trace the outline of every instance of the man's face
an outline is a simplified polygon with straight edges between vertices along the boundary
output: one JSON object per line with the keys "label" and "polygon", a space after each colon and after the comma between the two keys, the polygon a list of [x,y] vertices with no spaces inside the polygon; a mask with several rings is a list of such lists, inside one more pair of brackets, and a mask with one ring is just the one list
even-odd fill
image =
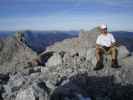
{"label": "man's face", "polygon": [[101,29],[101,33],[103,34],[107,34],[107,28],[103,29]]}

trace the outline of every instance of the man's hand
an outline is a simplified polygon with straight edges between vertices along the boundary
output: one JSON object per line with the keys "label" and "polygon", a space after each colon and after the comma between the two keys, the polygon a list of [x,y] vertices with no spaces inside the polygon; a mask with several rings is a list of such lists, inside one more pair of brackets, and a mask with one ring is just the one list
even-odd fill
{"label": "man's hand", "polygon": [[116,46],[116,42],[115,42],[111,44],[111,48],[112,47]]}
{"label": "man's hand", "polygon": [[111,47],[116,46],[114,47],[119,47],[121,44],[119,42],[116,42],[112,43]]}

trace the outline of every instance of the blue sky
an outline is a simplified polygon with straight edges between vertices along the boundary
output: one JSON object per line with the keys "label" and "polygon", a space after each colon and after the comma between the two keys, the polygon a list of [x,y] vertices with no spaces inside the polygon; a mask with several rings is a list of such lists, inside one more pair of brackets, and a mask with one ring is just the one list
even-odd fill
{"label": "blue sky", "polygon": [[88,30],[92,28],[101,24],[107,24],[110,30],[118,30],[133,31],[133,0],[0,0],[0,30],[77,30],[84,29]]}

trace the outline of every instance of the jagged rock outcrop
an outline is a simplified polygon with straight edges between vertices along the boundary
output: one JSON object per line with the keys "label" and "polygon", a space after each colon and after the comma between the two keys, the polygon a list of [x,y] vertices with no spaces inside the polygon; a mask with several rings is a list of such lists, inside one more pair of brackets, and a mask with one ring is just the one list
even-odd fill
{"label": "jagged rock outcrop", "polygon": [[[10,75],[10,78],[6,85],[4,85],[4,89],[6,92],[2,95],[4,99],[5,100],[24,100],[24,98],[31,98],[31,100],[37,99],[42,100],[66,100],[66,98],[69,100],[72,98],[75,100],[80,100],[80,98],[95,100],[99,100],[99,98],[107,100],[118,100],[116,99],[111,99],[113,98],[117,98],[121,100],[126,100],[124,99],[133,100],[127,98],[133,98],[131,94],[132,94],[133,86],[132,87],[133,81],[132,74],[132,66],[128,66],[128,65],[124,63],[127,59],[129,57],[123,59],[123,65],[122,67],[118,69],[114,69],[109,66],[105,66],[102,70],[96,72],[91,69],[92,65],[91,63],[84,59],[80,60],[82,59],[76,55],[75,59],[76,60],[77,58],[78,62],[64,63],[62,65],[52,66],[48,66],[46,67],[40,66],[41,70],[41,72],[34,72],[30,74],[26,75],[25,74],[17,73],[14,75]],[[39,83],[43,84],[41,88],[40,87]],[[70,60],[74,60],[73,56]],[[28,95],[27,93],[28,90]],[[36,95],[34,94],[37,93]]]}
{"label": "jagged rock outcrop", "polygon": [[[61,51],[65,52],[64,57],[62,57],[64,63],[65,61],[66,63],[66,59],[69,63],[68,63],[69,65],[72,61],[74,62],[76,61],[73,61],[75,55],[78,55],[80,59],[82,58],[86,59],[91,62],[94,67],[96,63],[95,48],[95,44],[97,37],[100,33],[99,28],[97,27],[89,31],[87,31],[81,30],[81,31],[78,38],[67,39],[62,42],[56,43],[53,45],[48,47],[46,51],[45,52],[53,51],[54,52],[63,52]],[[121,44],[121,46],[119,43],[118,50],[118,58],[119,60],[124,58],[130,55],[132,53],[125,47],[127,46],[125,46]],[[67,60],[67,59],[71,59],[72,60]],[[107,66],[109,64],[108,62]],[[107,57],[109,58],[108,55]],[[77,62],[79,62],[78,60]]]}
{"label": "jagged rock outcrop", "polygon": [[74,53],[79,50],[80,46],[80,44],[78,43],[80,43],[78,38],[74,38],[70,39],[65,39],[64,41],[55,43],[55,44],[48,47],[47,48],[45,52],[51,51],[55,51],[58,52],[63,51],[67,52]]}
{"label": "jagged rock outcrop", "polygon": [[22,33],[19,32],[14,35],[16,36],[12,36],[2,39],[0,42],[0,72],[14,72],[18,71],[23,70],[24,67],[28,66],[28,62],[29,62],[34,58],[36,57],[36,53],[26,45],[24,38]]}
{"label": "jagged rock outcrop", "polygon": [[[49,81],[53,84],[59,85],[58,86],[57,90],[55,90],[51,98],[51,100],[57,100],[55,99],[62,100],[71,100],[72,97],[75,100],[86,99],[99,100],[115,100],[119,99],[122,100],[129,99],[133,98],[130,94],[132,93],[133,88],[132,86],[133,82],[133,78],[131,78],[133,71],[131,66],[132,64],[131,62],[133,61],[132,56],[130,57],[131,52],[123,45],[118,46],[118,58],[119,64],[123,67],[116,69],[110,68],[111,62],[110,56],[106,55],[105,54],[104,67],[102,70],[94,72],[93,68],[94,68],[96,63],[95,52],[95,47],[94,49],[96,39],[98,34],[99,34],[98,29],[93,29],[93,30],[86,32],[81,32],[78,38],[69,39],[65,40],[62,42],[56,43],[52,46],[48,47],[46,51],[44,52],[54,51],[52,52],[58,53],[63,51],[65,53],[62,57],[62,64],[56,64],[58,65],[52,67],[51,65],[46,68],[43,69],[42,72],[47,74],[47,77],[49,77]],[[87,77],[94,77],[91,79],[98,80],[104,78],[102,77],[113,77],[108,84],[106,82],[104,83],[104,80],[101,80],[103,83],[98,83],[99,88],[97,87],[95,82],[93,83],[88,85],[88,83],[92,83],[92,80],[87,80],[88,78],[79,79],[78,82],[71,83],[71,77],[81,73],[87,73]],[[81,83],[85,81],[87,84],[79,84]],[[105,89],[105,87],[105,83],[109,88]],[[117,93],[120,90],[118,89],[122,89],[120,93]],[[132,90],[126,91],[128,90],[125,90],[130,88]],[[101,89],[99,84],[103,84],[104,84],[104,85],[101,85]],[[85,89],[88,88],[88,89],[85,93]],[[75,79],[77,80],[80,76],[79,76]],[[122,96],[118,95],[120,94],[124,95]],[[95,93],[91,93],[93,90],[94,92]],[[107,96],[108,92],[110,95]],[[106,92],[107,94],[103,94]],[[108,78],[107,79],[107,80],[105,79],[107,82]],[[95,86],[93,87],[92,84]],[[54,56],[51,57],[54,58]],[[113,92],[116,91],[118,91],[117,92]],[[114,84],[116,85],[111,85]],[[113,96],[115,95],[116,97]]]}
{"label": "jagged rock outcrop", "polygon": [[80,50],[87,49],[91,47],[95,47],[95,44],[97,36],[100,34],[99,28],[97,27],[89,31],[87,31],[81,30],[78,37],[77,38],[67,39],[66,39],[62,42],[58,42],[53,45],[48,47],[46,50],[47,51],[65,51],[69,52],[68,51],[72,52],[76,52]]}
{"label": "jagged rock outcrop", "polygon": [[[110,67],[110,57],[107,55],[104,56],[104,68],[98,71],[94,71],[93,69],[95,66],[96,61],[95,56],[95,47],[94,49],[95,41],[89,42],[92,38],[95,40],[98,33],[94,29],[92,31],[94,36],[89,37],[90,32],[81,33],[78,38],[68,39],[61,42],[56,43],[52,46],[48,47],[47,50],[35,57],[35,59],[31,57],[32,58],[31,65],[26,65],[28,73],[24,71],[13,73],[9,73],[1,78],[0,79],[3,83],[0,84],[1,88],[0,89],[0,97],[4,100],[24,100],[28,99],[33,100],[132,100],[133,98],[132,93],[133,95],[133,67],[132,69],[133,61],[133,57],[126,47],[122,45],[118,47],[118,60],[122,68],[115,69]],[[21,50],[20,54],[25,51]],[[23,65],[22,69],[25,66]],[[18,51],[17,53],[18,56]]]}
{"label": "jagged rock outcrop", "polygon": [[79,39],[81,47],[84,48],[95,47],[95,44],[97,37],[100,33],[99,28],[97,27],[89,31],[87,31],[81,30],[79,35]]}
{"label": "jagged rock outcrop", "polygon": [[63,61],[61,55],[57,54],[59,53],[53,53],[55,54],[51,57],[49,59],[46,64],[46,66],[57,66],[63,63]]}
{"label": "jagged rock outcrop", "polygon": [[26,75],[22,73],[17,73],[14,75],[10,75],[10,78],[8,82],[3,86],[4,90],[4,94],[3,92],[2,96],[4,99],[5,100],[37,100],[35,99],[44,100],[48,100],[50,93],[50,88],[48,88],[46,84],[44,79],[42,79],[39,77],[39,73],[29,74],[31,75]]}
{"label": "jagged rock outcrop", "polygon": [[[100,33],[100,31],[98,27],[94,28],[92,30],[88,31],[81,30],[79,34],[79,37],[70,39],[65,39],[64,41],[55,43],[54,45],[47,47],[46,51],[45,52],[51,51],[60,52],[62,51],[71,53],[72,54],[79,53],[80,56],[82,56],[86,55],[87,50],[91,48],[94,48],[95,46],[97,37]],[[118,43],[119,46],[124,44],[122,44],[122,43]],[[124,49],[126,47],[125,45]]]}

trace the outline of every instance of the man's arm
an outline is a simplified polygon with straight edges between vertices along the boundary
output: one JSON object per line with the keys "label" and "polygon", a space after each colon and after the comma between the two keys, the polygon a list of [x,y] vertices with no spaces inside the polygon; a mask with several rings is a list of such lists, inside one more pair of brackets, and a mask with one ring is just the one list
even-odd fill
{"label": "man's arm", "polygon": [[110,35],[112,35],[111,42],[112,42],[111,47],[116,46],[116,40],[112,34]]}
{"label": "man's arm", "polygon": [[98,44],[96,44],[96,48],[100,48],[101,46]]}

